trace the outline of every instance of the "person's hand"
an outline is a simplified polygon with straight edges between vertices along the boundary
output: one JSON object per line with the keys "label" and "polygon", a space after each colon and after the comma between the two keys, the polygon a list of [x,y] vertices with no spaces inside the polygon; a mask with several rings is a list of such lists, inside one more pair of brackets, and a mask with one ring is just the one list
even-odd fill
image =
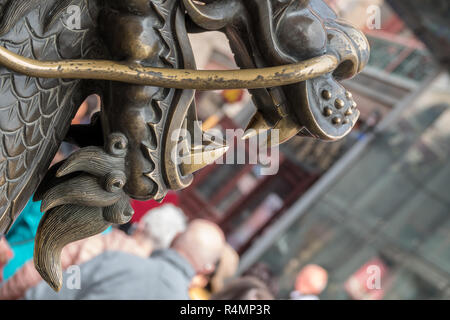
{"label": "person's hand", "polygon": [[0,239],[0,282],[4,281],[3,280],[3,268],[13,256],[13,253],[4,237],[3,237],[1,238]]}

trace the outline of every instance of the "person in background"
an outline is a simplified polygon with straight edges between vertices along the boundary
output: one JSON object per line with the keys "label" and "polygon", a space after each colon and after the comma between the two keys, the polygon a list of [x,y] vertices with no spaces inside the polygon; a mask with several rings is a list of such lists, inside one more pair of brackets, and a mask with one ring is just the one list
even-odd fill
{"label": "person in background", "polygon": [[223,289],[227,282],[234,277],[238,269],[239,263],[239,256],[237,252],[228,244],[225,247],[222,255],[218,265],[214,273],[211,278],[210,282],[211,292],[215,293]]}
{"label": "person in background", "polygon": [[192,280],[190,284],[189,291],[188,293],[191,300],[198,300],[202,301],[205,300],[209,300],[211,296],[211,292],[207,287],[209,283],[210,279],[209,275],[199,274],[197,274]]}
{"label": "person in background", "polygon": [[28,261],[33,258],[34,240],[36,233],[42,214],[40,211],[40,202],[34,202],[30,200],[9,231],[5,237],[13,253],[13,256],[4,267],[4,280],[8,280],[10,278]]}
{"label": "person in background", "polygon": [[172,242],[176,235],[185,231],[187,226],[187,221],[186,217],[181,209],[171,204],[166,204],[162,206],[148,211],[142,218],[137,225],[137,229],[134,233],[136,238],[150,239],[154,250],[160,250],[170,248]]}
{"label": "person in background", "polygon": [[[62,267],[64,271],[71,266],[78,265],[88,261],[101,254],[108,251],[119,251],[145,258],[150,256],[152,249],[152,245],[150,239],[145,240],[144,238],[136,239],[127,235],[118,229],[112,229],[112,231],[104,235],[100,234],[92,237],[69,244],[63,250],[61,256]],[[0,300],[15,300],[23,298],[27,290],[34,287],[42,282],[42,278],[35,268],[33,260],[29,260],[25,265],[16,272],[14,276],[9,279],[0,289]]]}
{"label": "person in background", "polygon": [[90,95],[80,106],[75,116],[72,120],[71,124],[73,125],[84,124],[90,124],[93,114],[99,111],[100,111],[101,101],[100,102],[100,97],[96,95]]}
{"label": "person in background", "polygon": [[143,300],[174,299],[185,300],[189,299],[188,292],[189,285],[196,274],[211,274],[222,253],[225,243],[225,238],[223,232],[217,225],[205,220],[193,220],[188,226],[185,232],[176,236],[170,249],[155,251],[150,258],[144,258],[117,251],[108,251],[85,263],[80,266],[80,288],[72,290],[65,283],[59,293],[55,293],[46,283],[42,283],[26,292],[25,298],[29,300],[42,299],[73,300],[85,300],[108,299],[113,300],[130,299]]}
{"label": "person in background", "polygon": [[169,191],[168,193],[162,202],[159,202],[155,200],[142,201],[134,200],[131,201],[131,204],[135,213],[132,218],[131,223],[137,223],[145,216],[147,212],[156,208],[169,204],[171,204],[178,207],[179,203],[178,197],[177,193],[173,191]]}
{"label": "person in background", "polygon": [[253,277],[241,277],[243,278],[238,278],[225,285],[222,290],[212,295],[211,300],[274,300],[274,297],[265,283],[258,279]]}
{"label": "person in background", "polygon": [[178,208],[179,206],[178,196],[177,192],[169,191],[164,199],[160,202],[155,200],[141,201],[135,200],[131,200],[131,205],[134,211],[131,221],[123,225],[119,226],[119,228],[126,233],[129,234],[133,233],[140,222],[145,215],[149,212],[157,208],[170,204]]}
{"label": "person in background", "polygon": [[278,280],[271,269],[267,264],[262,262],[258,262],[242,274],[242,276],[247,277],[253,277],[258,279],[267,285],[269,289],[273,296],[277,296],[279,290],[278,285]]}
{"label": "person in background", "polygon": [[237,271],[239,263],[239,256],[235,250],[228,244],[226,244],[220,259],[214,271],[211,275],[197,275],[192,282],[189,291],[189,295],[192,300],[210,300],[211,295],[223,289],[226,283],[234,277]]}
{"label": "person in background", "polygon": [[[150,256],[152,251],[170,247],[171,242],[177,233],[184,231],[186,227],[186,218],[181,210],[171,205],[165,205],[165,206],[149,211],[138,224],[137,230],[130,236],[117,229],[113,229],[105,235],[98,235],[70,244],[64,248],[61,257],[63,270],[74,265],[79,265],[107,251],[119,251],[139,256],[145,258]],[[0,299],[16,300],[22,298],[27,290],[35,286],[43,280],[35,268],[32,260],[28,260],[28,262],[21,268],[17,272],[0,290]]]}
{"label": "person in background", "polygon": [[4,237],[0,237],[0,285],[3,281],[3,271],[4,267],[13,256],[13,253]]}
{"label": "person in background", "polygon": [[311,264],[306,266],[301,270],[297,276],[295,286],[295,290],[291,294],[291,300],[319,300],[319,296],[323,291],[326,287],[328,282],[328,274],[326,270],[320,266],[315,264]]}

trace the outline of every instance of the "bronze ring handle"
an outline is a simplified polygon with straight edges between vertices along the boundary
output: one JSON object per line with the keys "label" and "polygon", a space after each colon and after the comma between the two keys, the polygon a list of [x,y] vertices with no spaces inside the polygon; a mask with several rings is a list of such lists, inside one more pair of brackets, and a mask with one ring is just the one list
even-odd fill
{"label": "bronze ring handle", "polygon": [[181,89],[213,90],[230,89],[255,89],[282,86],[305,81],[334,71],[338,65],[338,59],[332,55],[324,55],[294,64],[272,67],[253,69],[223,70],[198,70],[145,67],[135,64],[104,60],[74,60],[52,61],[40,61],[24,57],[14,53],[0,46],[0,65],[24,75],[43,78],[80,79],[92,79],[123,82],[142,85]]}

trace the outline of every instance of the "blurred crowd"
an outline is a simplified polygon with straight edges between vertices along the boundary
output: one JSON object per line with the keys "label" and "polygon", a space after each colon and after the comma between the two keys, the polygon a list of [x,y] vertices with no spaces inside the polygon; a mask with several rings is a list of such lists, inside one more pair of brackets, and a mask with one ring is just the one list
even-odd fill
{"label": "blurred crowd", "polygon": [[[223,231],[215,224],[206,220],[196,219],[189,221],[181,209],[170,203],[149,210],[130,226],[126,232],[117,228],[113,228],[102,234],[70,244],[64,248],[61,258],[65,282],[59,293],[54,292],[43,280],[35,268],[31,258],[22,265],[7,279],[1,279],[0,290],[0,299],[5,300],[25,299],[36,300],[56,299],[69,300],[94,299],[130,299],[223,300],[270,300],[275,298],[277,289],[276,281],[264,265],[256,265],[240,277],[236,277],[239,261],[238,255],[232,247],[226,243]],[[327,272],[319,266],[310,265],[305,267],[299,274],[291,298],[305,300],[316,299],[327,283]],[[13,251],[4,238],[0,242],[0,270],[16,255],[23,255],[24,250]],[[73,281],[73,266],[79,267],[79,271],[75,276],[80,278]],[[23,214],[30,214],[29,210]]]}
{"label": "blurred crowd", "polygon": [[[26,262],[8,279],[2,282],[0,289],[0,299],[208,299],[213,298],[270,299],[274,297],[263,282],[254,277],[230,281],[235,276],[239,259],[235,251],[226,244],[224,234],[217,225],[205,220],[193,220],[188,222],[182,211],[172,204],[166,204],[160,207],[152,209],[135,222],[128,232],[113,228],[106,233],[73,243],[64,248],[61,258],[63,270],[67,270],[74,266],[79,266],[79,285],[75,288],[65,283],[59,293],[54,292],[43,280],[35,268],[31,259]],[[20,250],[16,253],[10,248],[5,238],[0,241],[0,266],[5,266],[14,255],[21,254]],[[71,273],[66,272],[65,279],[70,278]]]}
{"label": "blurred crowd", "polygon": [[[0,300],[26,299],[35,300],[57,299],[68,300],[93,299],[126,299],[227,300],[270,300],[275,298],[277,291],[276,281],[266,266],[262,264],[256,265],[240,277],[236,276],[239,263],[239,256],[233,248],[227,244],[222,230],[215,224],[206,220],[196,219],[189,221],[181,209],[172,204],[166,203],[145,213],[125,231],[113,228],[102,234],[70,244],[63,249],[61,259],[66,281],[74,275],[70,270],[76,265],[79,269],[78,287],[64,283],[60,293],[54,292],[43,280],[35,268],[31,258],[32,248],[27,251],[18,246],[16,251],[10,248],[6,239],[0,240],[0,274],[3,274],[3,268],[13,258],[19,258],[19,262],[26,260],[25,256],[30,257],[6,279],[0,278]],[[299,274],[291,299],[315,300],[327,284],[327,272],[319,266],[310,265],[305,267]],[[23,230],[24,225],[12,229],[13,238],[18,235],[16,230]],[[29,210],[23,213],[32,220],[33,212]],[[34,216],[39,217],[35,211]]]}

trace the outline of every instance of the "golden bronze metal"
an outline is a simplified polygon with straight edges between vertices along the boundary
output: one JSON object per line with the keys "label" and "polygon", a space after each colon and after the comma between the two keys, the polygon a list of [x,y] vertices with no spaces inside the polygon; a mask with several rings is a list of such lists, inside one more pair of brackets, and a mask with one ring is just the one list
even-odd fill
{"label": "golden bronze metal", "polygon": [[273,128],[273,126],[268,125],[261,113],[257,111],[248,124],[244,134],[242,138],[243,140],[247,140],[257,135],[267,131]]}
{"label": "golden bronze metal", "polygon": [[[6,233],[31,197],[42,202],[41,211],[45,211],[36,235],[34,259],[36,268],[45,280],[57,291],[62,286],[61,251],[66,244],[99,233],[114,224],[124,224],[134,215],[129,200],[162,200],[169,190],[178,190],[186,187],[193,181],[192,173],[206,166],[225,153],[228,146],[205,140],[197,144],[183,137],[179,132],[183,127],[188,133],[202,132],[198,125],[193,90],[248,89],[258,111],[250,122],[244,137],[248,139],[259,133],[268,132],[267,146],[272,147],[297,135],[332,141],[340,139],[349,133],[360,115],[351,95],[338,81],[356,75],[368,62],[370,49],[367,40],[361,32],[344,22],[321,0],[0,0],[0,236]],[[212,30],[223,32],[227,36],[239,69],[222,71],[197,70],[188,32],[204,32]],[[82,101],[91,94],[97,94],[101,100],[101,111],[93,117],[91,125],[70,125]],[[80,147],[69,158],[48,169],[63,139]],[[80,26],[70,25],[69,6],[78,6],[80,15]],[[182,155],[172,154],[181,144],[188,152]]]}
{"label": "golden bronze metal", "polygon": [[214,147],[202,146],[197,149],[192,149],[189,154],[181,158],[181,170],[182,174],[186,176],[192,174],[213,163],[227,152],[229,148],[228,146],[216,146]]}
{"label": "golden bronze metal", "polygon": [[39,61],[23,57],[0,46],[0,64],[18,73],[32,77],[70,79],[89,79],[115,81],[141,85],[180,89],[212,90],[235,89],[256,89],[288,85],[316,78],[320,76],[334,71],[338,65],[338,59],[332,55],[325,55],[290,65],[253,69],[229,70],[194,70],[145,67],[134,63],[122,63],[114,61],[89,60]]}

